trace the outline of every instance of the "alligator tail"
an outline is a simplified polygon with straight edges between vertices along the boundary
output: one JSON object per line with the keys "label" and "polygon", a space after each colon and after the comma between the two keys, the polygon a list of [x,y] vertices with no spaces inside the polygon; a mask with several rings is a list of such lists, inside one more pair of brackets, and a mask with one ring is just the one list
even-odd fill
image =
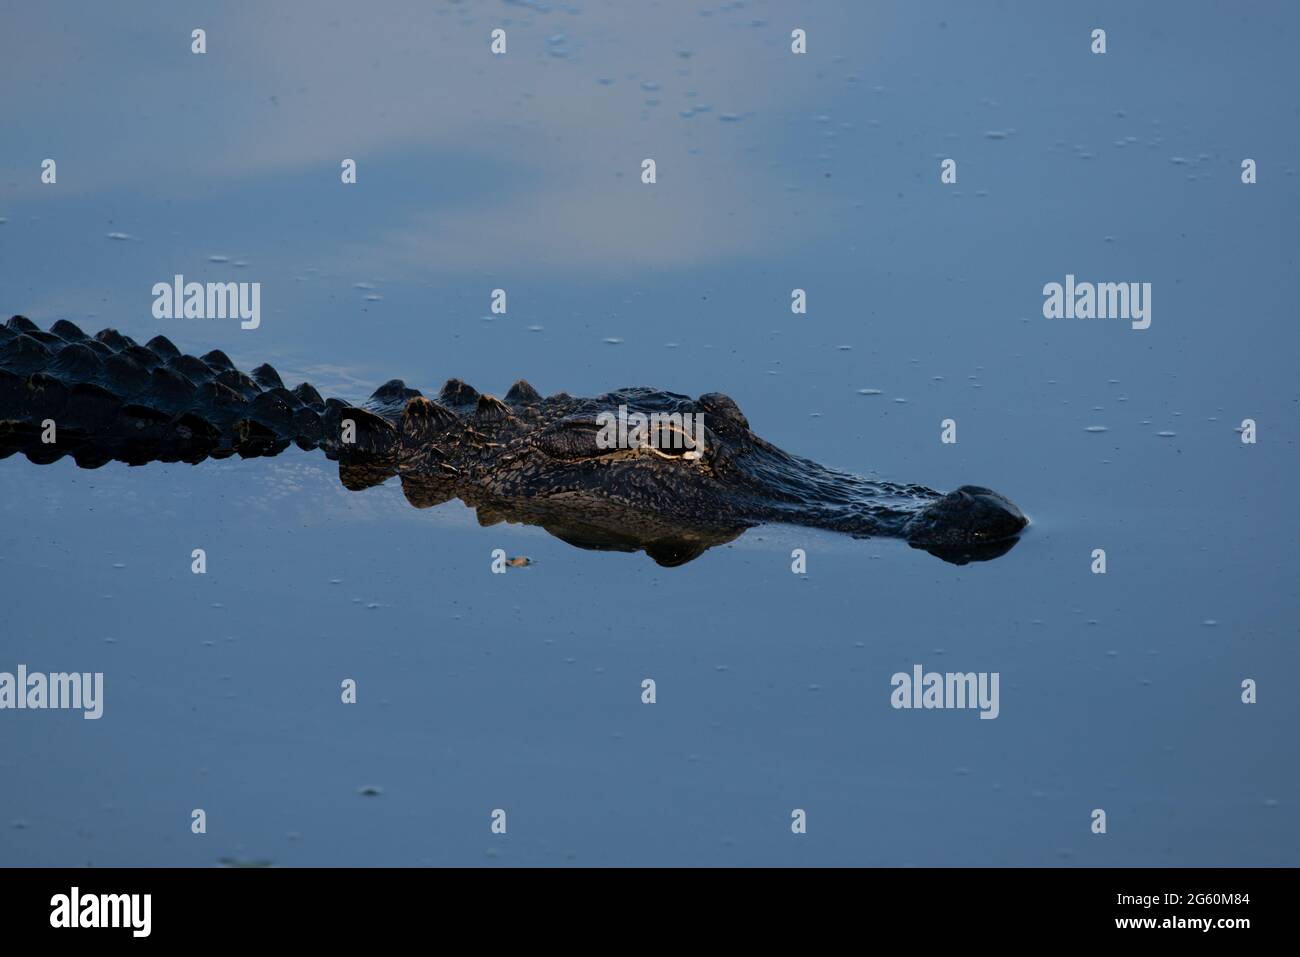
{"label": "alligator tail", "polygon": [[[25,317],[15,316],[0,328],[0,459],[21,450],[34,462],[45,464],[70,454],[81,467],[94,468],[116,459],[137,466],[151,461],[198,462],[206,458],[273,456],[293,444],[305,449],[322,448],[332,458],[359,460],[384,452],[400,439],[399,427],[381,416],[336,399],[325,399],[307,382],[287,390],[276,370],[266,363],[246,374],[239,371],[224,353],[215,349],[200,357],[186,355],[161,334],[142,345],[110,328],[91,337],[66,319],[43,331]],[[340,441],[345,420],[352,423],[346,444]]]}

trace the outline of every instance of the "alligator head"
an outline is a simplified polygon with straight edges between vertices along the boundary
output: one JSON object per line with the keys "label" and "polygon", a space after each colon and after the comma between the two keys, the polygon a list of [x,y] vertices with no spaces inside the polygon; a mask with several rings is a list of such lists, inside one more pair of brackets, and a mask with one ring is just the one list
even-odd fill
{"label": "alligator head", "polygon": [[[720,392],[691,397],[647,388],[624,389],[592,399],[576,399],[563,394],[544,399],[528,383],[517,383],[501,402],[454,380],[444,388],[437,404],[416,395],[398,412],[394,403],[371,405],[384,419],[359,444],[372,461],[375,448],[385,449],[405,478],[415,474],[453,480],[448,485],[470,486],[479,501],[491,500],[495,514],[524,514],[572,528],[582,525],[591,541],[607,541],[640,528],[639,542],[663,542],[643,531],[649,517],[680,532],[690,531],[693,544],[720,536],[726,541],[745,528],[768,522],[784,522],[867,536],[896,536],[956,564],[1005,554],[1028,523],[1014,503],[987,489],[967,485],[945,495],[924,487],[876,481],[826,467],[784,451],[755,434],[735,401]],[[666,548],[668,555],[693,551],[693,547]],[[400,382],[382,388],[395,398]],[[343,459],[354,458],[346,448],[339,449]]]}

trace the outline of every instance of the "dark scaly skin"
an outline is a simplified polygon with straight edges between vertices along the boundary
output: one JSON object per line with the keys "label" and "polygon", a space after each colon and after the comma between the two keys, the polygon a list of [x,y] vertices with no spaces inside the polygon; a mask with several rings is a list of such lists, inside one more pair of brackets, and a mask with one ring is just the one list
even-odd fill
{"label": "dark scaly skin", "polygon": [[[398,474],[409,501],[422,508],[458,497],[476,510],[483,525],[503,520],[535,523],[580,547],[645,551],[662,564],[679,564],[759,523],[784,522],[867,536],[898,537],[956,563],[986,559],[1008,551],[1027,522],[1015,505],[991,490],[966,485],[946,495],[921,486],[872,481],[786,453],[755,435],[734,401],[718,392],[696,398],[639,387],[588,399],[559,394],[544,398],[521,380],[500,400],[451,379],[434,402],[395,379],[381,387],[361,408],[321,396],[306,382],[289,391],[269,364],[241,374],[221,351],[186,357],[161,335],[142,346],[110,329],[90,338],[70,322],[56,322],[47,333],[17,315],[0,329],[0,458],[22,450],[32,462],[49,463],[67,454],[90,469],[115,459],[131,464],[277,454],[292,443],[339,460],[341,480],[351,489],[366,488]],[[596,416],[624,405],[631,411],[704,413],[704,454],[692,461],[676,450],[598,449]],[[57,443],[39,441],[43,420],[56,423]],[[355,442],[340,442],[347,421],[355,424]]]}

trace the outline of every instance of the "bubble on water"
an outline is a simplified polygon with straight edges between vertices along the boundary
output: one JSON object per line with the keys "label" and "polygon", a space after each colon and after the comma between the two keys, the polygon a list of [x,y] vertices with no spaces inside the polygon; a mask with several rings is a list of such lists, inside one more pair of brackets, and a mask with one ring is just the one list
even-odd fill
{"label": "bubble on water", "polygon": [[1172,437],[1176,436],[1176,432],[1166,430],[1155,433],[1160,437]]}
{"label": "bubble on water", "polygon": [[120,232],[111,232],[106,235],[108,239],[120,241],[128,241],[133,239],[134,237],[126,233]]}
{"label": "bubble on water", "polygon": [[537,332],[544,331],[544,326],[535,324],[527,327],[527,331]]}
{"label": "bubble on water", "polygon": [[861,395],[881,395],[883,390],[871,388],[863,388],[857,390],[857,393]]}
{"label": "bubble on water", "polygon": [[1084,431],[1091,433],[1100,433],[1108,431],[1108,427],[1100,425],[1093,425],[1085,427]]}

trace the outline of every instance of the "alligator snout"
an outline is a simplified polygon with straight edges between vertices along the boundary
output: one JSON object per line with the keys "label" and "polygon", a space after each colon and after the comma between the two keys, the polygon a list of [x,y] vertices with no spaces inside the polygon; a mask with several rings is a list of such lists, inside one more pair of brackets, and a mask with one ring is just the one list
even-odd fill
{"label": "alligator snout", "polygon": [[957,546],[1001,542],[1014,538],[1027,526],[1028,521],[1018,507],[1005,497],[987,488],[967,485],[960,487],[927,506],[906,524],[902,534],[910,543],[920,546]]}

